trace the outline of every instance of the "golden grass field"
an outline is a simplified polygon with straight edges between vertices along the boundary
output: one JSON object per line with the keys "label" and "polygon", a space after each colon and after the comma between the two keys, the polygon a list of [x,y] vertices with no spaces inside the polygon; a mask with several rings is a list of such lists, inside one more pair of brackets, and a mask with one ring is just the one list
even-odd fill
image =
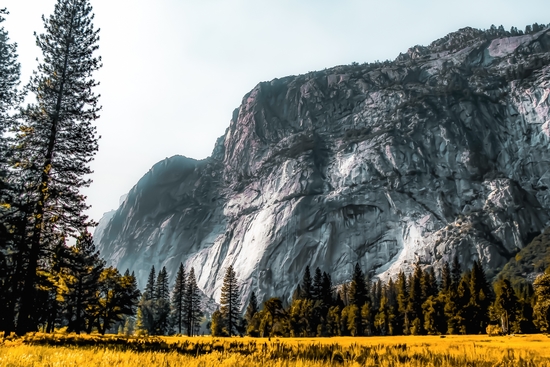
{"label": "golden grass field", "polygon": [[119,336],[86,336],[37,334],[21,338],[10,338],[0,339],[0,366],[32,366],[36,367],[73,366],[160,366],[198,366],[202,367],[219,366],[260,366],[264,367],[287,366],[435,366],[439,367],[454,366],[503,366],[546,366],[550,367],[550,338],[544,335],[525,335],[489,337],[484,335],[438,337],[434,336],[357,337],[311,338],[227,338],[197,337],[127,338]]}

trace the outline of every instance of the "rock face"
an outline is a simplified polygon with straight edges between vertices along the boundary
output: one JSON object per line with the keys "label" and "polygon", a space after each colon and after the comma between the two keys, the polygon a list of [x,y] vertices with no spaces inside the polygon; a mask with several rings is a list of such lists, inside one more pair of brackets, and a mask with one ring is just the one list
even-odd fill
{"label": "rock face", "polygon": [[465,268],[479,258],[491,276],[497,273],[513,255],[550,223],[550,28],[532,34],[512,36],[464,28],[425,47],[416,46],[392,62],[346,66],[260,83],[244,97],[224,136],[219,139],[210,158],[200,161],[177,155],[158,163],[138,182],[95,241],[108,263],[135,271],[142,287],[151,266],[165,266],[173,278],[180,262],[197,272],[199,288],[218,301],[225,270],[231,263],[243,288],[243,307],[251,290],[256,291],[260,299],[272,296],[290,297],[306,265],[329,272],[336,284],[348,281],[356,261],[371,275],[386,278],[402,270],[409,271],[415,261],[437,268],[457,254]]}

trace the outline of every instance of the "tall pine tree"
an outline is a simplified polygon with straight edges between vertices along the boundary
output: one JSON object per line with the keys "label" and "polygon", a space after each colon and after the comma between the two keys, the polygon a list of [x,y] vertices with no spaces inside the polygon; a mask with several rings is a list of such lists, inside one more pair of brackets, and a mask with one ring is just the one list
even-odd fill
{"label": "tall pine tree", "polygon": [[83,331],[91,329],[91,322],[92,316],[89,311],[97,306],[99,301],[98,296],[99,278],[104,268],[105,262],[100,258],[99,253],[96,249],[91,235],[87,232],[80,236],[75,245],[71,249],[71,264],[67,270],[67,292],[65,296],[65,311],[68,322],[68,331],[79,333]]}
{"label": "tall pine tree", "polygon": [[186,295],[185,299],[187,312],[186,319],[187,333],[189,337],[195,335],[199,328],[202,315],[201,305],[200,300],[200,292],[196,282],[196,280],[194,268],[191,268],[187,280],[186,291]]}
{"label": "tall pine tree", "polygon": [[94,30],[92,8],[88,0],[58,0],[54,12],[48,19],[44,19],[45,33],[38,35],[36,41],[42,52],[43,59],[27,88],[36,96],[36,102],[28,106],[23,112],[23,124],[17,136],[17,165],[29,193],[28,197],[32,205],[32,215],[28,218],[30,225],[29,240],[24,242],[28,254],[26,266],[22,275],[22,290],[16,330],[20,334],[36,329],[36,319],[32,316],[36,291],[37,273],[43,247],[54,230],[65,237],[76,236],[92,224],[84,213],[88,207],[85,202],[85,196],[80,193],[80,189],[89,186],[91,181],[84,177],[92,172],[89,165],[98,148],[95,128],[91,123],[98,118],[98,96],[91,91],[98,83],[91,78],[92,73],[101,67],[101,60],[94,56],[99,38],[98,30]]}
{"label": "tall pine tree", "polygon": [[[20,76],[20,66],[17,61],[16,44],[10,43],[8,33],[2,25],[0,29],[0,331],[13,332],[15,327],[14,319],[16,303],[19,292],[18,266],[23,258],[18,252],[14,234],[17,227],[17,218],[22,217],[17,205],[19,195],[9,177],[10,139],[6,133],[14,127],[15,121],[12,112],[18,107],[20,100],[17,88]],[[3,16],[8,14],[7,9],[0,9],[0,24],[6,20]]]}
{"label": "tall pine tree", "polygon": [[186,273],[184,267],[181,262],[177,273],[173,290],[172,295],[172,310],[173,314],[172,318],[178,333],[182,335],[182,332],[185,328],[185,297],[186,287],[185,289],[186,281]]}
{"label": "tall pine tree", "polygon": [[306,299],[312,299],[313,291],[313,287],[311,275],[309,265],[307,265],[305,269],[303,278],[301,286],[300,285],[301,291],[301,298]]}
{"label": "tall pine tree", "polygon": [[323,280],[322,273],[319,267],[317,267],[315,271],[315,272],[312,285],[312,299],[316,301],[318,300],[322,300],[322,296]]}
{"label": "tall pine tree", "polygon": [[225,322],[227,336],[233,336],[239,317],[239,307],[240,303],[239,298],[239,289],[235,272],[232,265],[227,268],[221,292],[220,304],[222,305],[221,312]]}
{"label": "tall pine tree", "polygon": [[166,335],[169,330],[170,302],[170,298],[167,272],[165,267],[163,267],[158,275],[156,283],[155,296],[154,309],[155,315],[154,319],[155,319],[154,333],[157,335]]}
{"label": "tall pine tree", "polygon": [[245,314],[245,320],[246,320],[248,324],[250,324],[253,318],[259,310],[258,302],[256,297],[255,292],[252,292],[250,298]]}

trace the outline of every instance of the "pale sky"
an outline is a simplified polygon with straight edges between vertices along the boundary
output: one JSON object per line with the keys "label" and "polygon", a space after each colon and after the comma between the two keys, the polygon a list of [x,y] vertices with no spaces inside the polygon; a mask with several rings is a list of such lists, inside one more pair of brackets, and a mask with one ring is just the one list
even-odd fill
{"label": "pale sky", "polygon": [[[216,140],[227,128],[233,109],[238,107],[243,96],[260,82],[344,64],[391,60],[415,44],[426,45],[448,33],[467,26],[486,29],[492,24],[523,29],[527,24],[550,22],[550,2],[546,0],[465,0],[461,1],[363,0],[156,0],[90,0],[96,14],[94,25],[101,29],[98,55],[102,55],[104,67],[94,75],[102,84],[97,89],[103,109],[101,116],[96,122],[100,136],[99,151],[93,164],[92,186],[85,191],[92,206],[89,215],[98,221],[104,212],[117,208],[119,197],[128,192],[157,161],[178,154],[198,159],[209,157]],[[56,0],[1,0],[0,8],[7,7],[11,14],[3,24],[13,41],[17,42],[22,70],[22,84],[26,84],[40,54],[33,35],[43,31],[42,14],[49,16],[53,11]]]}

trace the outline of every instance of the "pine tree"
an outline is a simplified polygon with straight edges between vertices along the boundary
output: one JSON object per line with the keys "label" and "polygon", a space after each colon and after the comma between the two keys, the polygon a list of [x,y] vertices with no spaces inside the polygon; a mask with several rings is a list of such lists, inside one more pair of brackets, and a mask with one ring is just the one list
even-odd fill
{"label": "pine tree", "polygon": [[135,278],[131,276],[121,276],[117,269],[110,267],[103,270],[99,279],[99,306],[95,315],[95,322],[98,326],[98,331],[103,335],[116,321],[122,321],[124,316],[134,316],[137,304],[140,294],[139,290],[135,286]]}
{"label": "pine tree", "polygon": [[[14,184],[8,168],[11,158],[11,139],[6,133],[15,128],[16,121],[12,112],[18,108],[21,99],[17,89],[20,76],[20,66],[17,61],[16,44],[10,43],[8,33],[2,25],[0,29],[0,330],[9,333],[15,330],[15,322],[16,304],[20,294],[19,283],[19,269],[25,257],[19,250],[17,245],[18,235],[22,231],[17,231],[18,225],[22,216],[18,198],[20,194]],[[3,16],[8,14],[7,9],[0,9],[0,24],[6,20]]]}
{"label": "pine tree", "polygon": [[519,301],[508,279],[499,279],[494,285],[496,297],[493,307],[493,311],[495,315],[500,323],[503,334],[508,334],[510,331],[510,325],[516,321],[516,317],[519,310]]}
{"label": "pine tree", "polygon": [[223,317],[219,309],[217,309],[217,310],[213,312],[211,319],[211,334],[213,337],[217,337],[224,336],[223,327]]}
{"label": "pine tree", "polygon": [[168,280],[167,272],[164,266],[158,274],[155,290],[155,299],[154,304],[155,320],[154,333],[157,335],[166,335],[168,331],[169,327],[170,304],[170,300]]}
{"label": "pine tree", "polygon": [[409,334],[410,319],[407,311],[408,299],[409,298],[408,291],[408,287],[406,277],[403,271],[398,274],[398,278],[396,283],[397,293],[397,304],[398,306],[397,311],[398,315],[397,328],[397,334]]}
{"label": "pine tree", "polygon": [[352,310],[356,310],[356,314],[348,313],[348,322],[352,319],[357,323],[353,328],[349,328],[353,335],[363,335],[363,321],[361,317],[361,310],[363,306],[368,302],[368,288],[365,278],[361,269],[358,263],[357,263],[354,269],[353,277],[349,287],[349,304],[357,306]]}
{"label": "pine tree", "polygon": [[436,296],[439,292],[439,286],[436,278],[434,269],[430,268],[429,270],[425,270],[422,275],[421,284],[423,301],[427,300],[430,296]]}
{"label": "pine tree", "polygon": [[367,300],[368,295],[367,290],[367,284],[363,273],[358,263],[355,266],[354,271],[351,282],[349,286],[349,300],[350,304],[354,304],[360,309]]}
{"label": "pine tree", "polygon": [[449,291],[452,285],[452,283],[451,270],[448,262],[445,262],[442,269],[441,278],[441,284],[442,290],[447,291]]}
{"label": "pine tree", "polygon": [[397,294],[398,292],[396,284],[391,277],[388,282],[386,295],[387,299],[387,308],[388,330],[388,335],[396,335],[402,332],[401,331],[398,314],[398,298]]}
{"label": "pine tree", "polygon": [[[419,263],[416,263],[414,271],[411,280],[410,285],[409,298],[408,302],[407,311],[410,315],[410,318],[415,326],[415,330],[414,334],[418,335],[423,333],[423,318],[422,305],[424,302],[422,291],[422,281],[423,273]],[[414,321],[418,318],[418,322]]]}
{"label": "pine tree", "polygon": [[156,281],[155,271],[154,264],[151,268],[148,278],[147,284],[144,291],[143,296],[145,300],[152,300],[154,299],[156,294],[157,294],[155,281]]}
{"label": "pine tree", "polygon": [[84,232],[78,239],[75,245],[71,249],[70,264],[67,269],[67,292],[65,296],[65,307],[66,317],[68,321],[68,331],[79,333],[90,328],[90,324],[92,316],[89,310],[97,307],[99,301],[98,296],[99,278],[104,268],[105,262],[101,258],[93,242],[92,236],[88,232]]}
{"label": "pine tree", "polygon": [[300,284],[298,284],[294,290],[292,296],[292,302],[302,299],[302,290]]}
{"label": "pine tree", "polygon": [[303,278],[301,286],[301,292],[302,290],[301,298],[306,299],[312,299],[313,291],[313,287],[312,282],[309,265],[305,267],[305,269]]}
{"label": "pine tree", "polygon": [[[5,134],[9,129],[14,127],[15,121],[12,113],[18,106],[21,100],[21,96],[18,92],[17,88],[19,84],[20,74],[20,65],[17,61],[16,44],[10,43],[8,33],[3,26],[0,29],[0,224],[0,246],[5,245],[7,230],[4,226],[8,224],[5,220],[8,209],[11,205],[11,201],[7,196],[7,178],[8,172],[7,167],[9,155],[8,145],[9,139]],[[9,15],[8,11],[5,8],[0,10],[0,24],[7,20],[1,15]]]}
{"label": "pine tree", "polygon": [[470,294],[470,300],[468,304],[468,308],[470,312],[468,320],[468,324],[471,329],[469,332],[476,333],[484,332],[489,321],[488,310],[492,302],[492,293],[484,271],[480,263],[476,259],[470,272],[469,280]]}
{"label": "pine tree", "polygon": [[92,172],[88,166],[98,148],[95,128],[92,123],[98,116],[98,97],[91,91],[97,84],[91,77],[92,73],[101,67],[101,62],[94,55],[99,37],[92,24],[93,15],[89,0],[58,0],[54,12],[49,19],[44,19],[45,33],[37,36],[37,45],[42,49],[43,59],[27,88],[36,95],[36,103],[28,106],[23,112],[23,123],[17,138],[16,158],[21,177],[30,193],[28,197],[33,205],[32,215],[29,219],[32,229],[29,234],[27,264],[22,278],[23,284],[16,332],[20,334],[36,329],[36,319],[32,317],[38,266],[44,244],[53,230],[65,237],[72,237],[84,231],[92,224],[83,213],[88,207],[85,202],[85,196],[78,191],[92,182],[84,177]]}
{"label": "pine tree", "polygon": [[458,257],[456,254],[453,259],[451,274],[452,282],[454,289],[457,290],[462,276],[462,272]]}
{"label": "pine tree", "polygon": [[138,333],[145,333],[151,335],[155,333],[156,317],[157,312],[155,295],[157,295],[156,286],[156,275],[154,266],[152,266],[149,274],[147,283],[138,305],[139,313],[139,324]]}
{"label": "pine tree", "polygon": [[324,305],[328,308],[334,305],[331,276],[325,272],[323,272],[323,277],[321,289],[321,299]]}
{"label": "pine tree", "polygon": [[311,294],[312,292],[312,299],[316,301],[318,300],[322,300],[322,295],[323,279],[321,271],[319,267],[317,267],[315,271],[315,274],[313,280]]}
{"label": "pine tree", "polygon": [[259,310],[257,298],[254,291],[253,293],[252,291],[250,298],[249,303],[246,310],[245,316],[245,320],[246,320],[248,324],[250,324],[254,316]]}
{"label": "pine tree", "polygon": [[200,292],[196,282],[194,268],[191,268],[187,279],[186,290],[186,296],[185,298],[187,314],[186,320],[187,332],[188,336],[193,336],[198,328],[202,316],[202,312],[200,302]]}
{"label": "pine tree", "polygon": [[231,337],[234,333],[239,317],[239,307],[240,303],[239,298],[239,289],[235,272],[231,264],[226,271],[221,292],[220,304],[222,305],[221,311],[225,323],[227,335]]}
{"label": "pine tree", "polygon": [[179,334],[181,334],[185,327],[185,293],[186,275],[185,270],[181,262],[177,273],[172,295],[172,302],[173,318],[174,322]]}
{"label": "pine tree", "polygon": [[472,312],[470,303],[472,298],[470,289],[470,272],[466,272],[462,277],[458,285],[457,298],[455,305],[456,305],[456,314],[451,317],[455,320],[455,326],[456,328],[455,333],[465,334],[470,333],[473,328],[470,320],[473,320]]}
{"label": "pine tree", "polygon": [[550,268],[548,268],[544,274],[537,276],[533,285],[535,293],[536,301],[533,312],[535,326],[542,332],[548,333],[550,330]]}
{"label": "pine tree", "polygon": [[167,272],[165,267],[164,266],[158,274],[157,279],[155,285],[155,297],[153,297],[157,300],[161,299],[165,300],[169,299],[169,292],[168,279]]}
{"label": "pine tree", "polygon": [[[5,226],[9,223],[5,220],[11,205],[7,190],[8,186],[7,179],[8,171],[7,167],[9,155],[8,143],[9,139],[5,134],[14,127],[15,121],[11,113],[18,107],[21,99],[17,89],[20,77],[20,65],[17,61],[16,44],[10,43],[8,33],[3,26],[0,29],[0,224],[0,246],[5,246],[6,237],[9,233]],[[5,8],[0,10],[0,24],[6,20],[2,15],[9,14]],[[2,260],[2,255],[0,255],[0,263]]]}

